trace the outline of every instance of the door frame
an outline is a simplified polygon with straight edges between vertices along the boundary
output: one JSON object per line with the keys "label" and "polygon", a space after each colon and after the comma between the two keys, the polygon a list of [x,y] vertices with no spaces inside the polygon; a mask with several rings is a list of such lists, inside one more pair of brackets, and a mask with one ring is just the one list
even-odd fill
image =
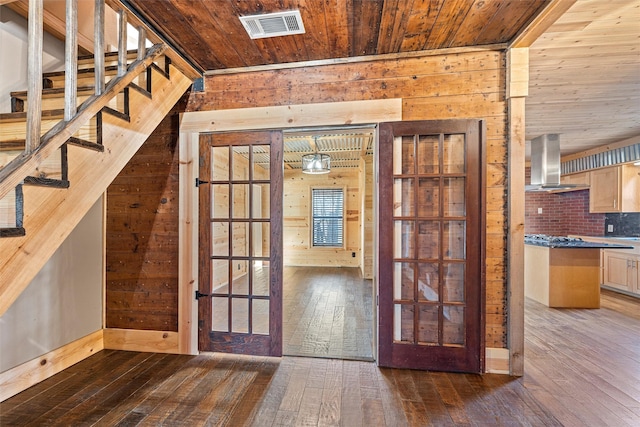
{"label": "door frame", "polygon": [[[194,313],[194,292],[198,288],[197,261],[197,223],[197,194],[194,183],[198,173],[198,133],[227,130],[282,129],[323,126],[338,126],[366,124],[402,120],[402,98],[307,104],[190,112],[181,114],[179,140],[180,151],[179,236],[179,299],[177,345],[171,345],[172,351],[184,354],[197,354],[197,309]],[[486,372],[509,373],[521,376],[522,352],[524,322],[519,321],[521,317],[517,313],[509,317],[507,326],[508,348],[486,348]],[[507,213],[511,219],[506,245],[509,250],[508,263],[512,266],[507,281],[510,296],[507,301],[510,312],[521,312],[524,301],[518,266],[522,264],[523,241],[518,238],[522,233],[520,225],[523,217],[520,205],[510,203]],[[506,138],[511,141],[509,150],[510,178],[509,194],[519,194],[524,187],[524,136],[521,131],[523,119],[515,113],[524,110],[524,102],[518,103],[519,108],[514,108],[510,102],[509,116],[514,118],[514,122],[509,124]]]}
{"label": "door frame", "polygon": [[[192,112],[180,114],[179,153],[179,175],[180,185],[179,198],[178,313],[177,353],[198,355],[198,303],[194,296],[198,287],[198,193],[195,183],[199,175],[199,134],[203,132],[241,131],[335,126],[363,125],[382,122],[402,120],[402,98],[396,98],[376,100],[356,101],[249,108]],[[374,344],[374,353],[377,359],[377,340]],[[377,282],[374,277],[374,286],[377,291]]]}

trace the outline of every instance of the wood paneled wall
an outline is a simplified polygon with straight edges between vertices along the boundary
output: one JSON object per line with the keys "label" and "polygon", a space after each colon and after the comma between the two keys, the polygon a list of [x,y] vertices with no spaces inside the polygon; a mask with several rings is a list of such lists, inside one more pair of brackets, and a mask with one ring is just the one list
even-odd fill
{"label": "wood paneled wall", "polygon": [[106,258],[106,328],[170,331],[178,331],[178,145],[178,113],[184,111],[186,98],[185,96],[163,120],[109,187],[107,193]]}
{"label": "wood paneled wall", "polygon": [[[283,224],[284,264],[295,266],[360,267],[362,235],[361,218],[362,195],[359,184],[361,172],[358,168],[335,170],[328,174],[314,175],[303,174],[300,170],[285,170],[284,179],[284,205],[283,209],[284,217]],[[344,248],[325,248],[313,247],[311,241],[311,192],[312,188],[344,188],[345,213],[344,230]]]}
{"label": "wood paneled wall", "polygon": [[506,236],[507,192],[507,145],[506,59],[504,51],[470,50],[437,55],[356,63],[338,64],[270,71],[260,71],[226,75],[208,75],[205,80],[205,92],[193,93],[189,101],[188,111],[200,111],[315,103],[398,98],[403,99],[403,120],[422,120],[460,118],[478,118],[486,120],[487,137],[486,190],[487,207],[486,218],[487,229],[486,234],[486,347],[506,347]]}

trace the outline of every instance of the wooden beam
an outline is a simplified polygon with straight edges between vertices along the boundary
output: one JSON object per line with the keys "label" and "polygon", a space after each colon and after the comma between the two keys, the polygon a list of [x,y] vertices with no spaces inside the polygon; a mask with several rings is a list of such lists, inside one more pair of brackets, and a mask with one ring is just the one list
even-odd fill
{"label": "wooden beam", "polygon": [[508,197],[508,239],[507,243],[508,263],[507,289],[508,325],[508,343],[511,375],[520,376],[524,375],[524,234],[525,156],[525,97],[518,97],[508,99],[509,121],[508,174],[509,178]]}
{"label": "wooden beam", "polygon": [[529,47],[554,23],[578,0],[552,0],[533,20],[530,24],[525,27],[514,39],[510,44],[509,47],[514,48],[520,48]]}
{"label": "wooden beam", "polygon": [[95,0],[94,17],[94,65],[95,87],[95,94],[100,95],[104,92],[105,86],[105,60],[104,56],[105,48],[105,5],[104,0]]}
{"label": "wooden beam", "polygon": [[179,174],[180,190],[178,195],[179,199],[179,229],[178,258],[179,262],[178,279],[178,346],[180,354],[198,354],[198,315],[197,302],[194,297],[195,291],[198,287],[198,256],[197,243],[194,247],[193,242],[198,242],[198,194],[194,190],[195,179],[199,176],[199,133],[179,133]]}
{"label": "wooden beam", "polygon": [[76,113],[77,109],[77,74],[78,46],[77,41],[78,27],[77,0],[66,0],[66,27],[65,50],[65,95],[64,118],[65,122],[71,120]]}
{"label": "wooden beam", "polygon": [[[27,96],[29,100],[27,108],[26,138],[25,153],[27,155],[36,151],[40,144],[40,137],[41,129],[40,125],[41,117],[42,89],[43,82],[42,75],[43,35],[43,0],[29,0],[28,39],[28,59]],[[2,197],[7,192],[2,192]]]}
{"label": "wooden beam", "polygon": [[0,266],[0,317],[4,314],[44,265],[85,214],[102,194],[147,138],[191,84],[190,80],[171,66],[171,80],[167,80],[154,70],[153,100],[132,90],[131,103],[131,121],[127,122],[107,114],[103,115],[103,133],[104,153],[78,147],[70,146],[68,151],[69,161],[69,179],[72,185],[67,191],[34,186],[24,187],[25,209],[24,227],[28,230],[26,236],[8,239],[0,239],[0,250],[3,262]]}
{"label": "wooden beam", "polygon": [[181,114],[181,132],[203,132],[281,128],[287,128],[360,124],[368,124],[386,121],[397,121],[402,120],[402,99],[398,98],[375,100],[293,105],[204,111],[185,113]]}
{"label": "wooden beam", "polygon": [[510,48],[507,52],[507,81],[506,96],[507,98],[516,97],[524,97],[528,96],[529,82],[529,48]]}
{"label": "wooden beam", "polygon": [[117,75],[122,76],[126,73],[127,69],[127,14],[124,9],[120,9],[117,13],[118,13],[118,70]]}
{"label": "wooden beam", "polygon": [[83,109],[71,120],[67,122],[62,122],[42,137],[42,141],[37,150],[19,157],[21,161],[6,166],[0,170],[0,198],[9,192],[43,161],[51,155],[112,99],[125,88],[158,57],[165,51],[166,45],[157,45],[152,48],[144,61],[138,61],[134,62],[125,76],[117,77],[110,81],[108,89],[102,95],[92,97],[83,104]]}

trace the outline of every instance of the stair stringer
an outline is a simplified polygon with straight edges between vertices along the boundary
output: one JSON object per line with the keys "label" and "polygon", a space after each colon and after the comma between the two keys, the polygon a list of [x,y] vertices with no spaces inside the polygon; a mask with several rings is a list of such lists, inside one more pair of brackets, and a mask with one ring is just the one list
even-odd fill
{"label": "stair stringer", "polygon": [[55,189],[43,187],[24,187],[24,226],[27,231],[25,236],[0,240],[0,252],[3,262],[0,266],[0,317],[4,314],[45,264],[141,146],[161,121],[190,86],[192,81],[171,65],[170,80],[154,74],[152,99],[134,91],[130,99],[130,123],[104,113],[102,125],[104,152],[99,152],[69,145],[68,153],[70,189]]}

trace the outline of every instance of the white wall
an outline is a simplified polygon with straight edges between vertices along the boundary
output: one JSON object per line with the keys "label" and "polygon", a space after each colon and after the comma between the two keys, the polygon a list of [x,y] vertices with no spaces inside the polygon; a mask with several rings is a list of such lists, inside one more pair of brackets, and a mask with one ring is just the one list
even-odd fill
{"label": "white wall", "polygon": [[[7,113],[11,111],[9,93],[13,91],[22,91],[27,89],[27,21],[23,18],[5,6],[0,6],[0,113]],[[59,71],[64,69],[64,43],[45,32],[43,40],[43,72]]]}
{"label": "white wall", "polygon": [[102,196],[82,220],[17,300],[0,319],[0,373],[33,359],[96,331],[102,329],[103,279],[103,201]]}

